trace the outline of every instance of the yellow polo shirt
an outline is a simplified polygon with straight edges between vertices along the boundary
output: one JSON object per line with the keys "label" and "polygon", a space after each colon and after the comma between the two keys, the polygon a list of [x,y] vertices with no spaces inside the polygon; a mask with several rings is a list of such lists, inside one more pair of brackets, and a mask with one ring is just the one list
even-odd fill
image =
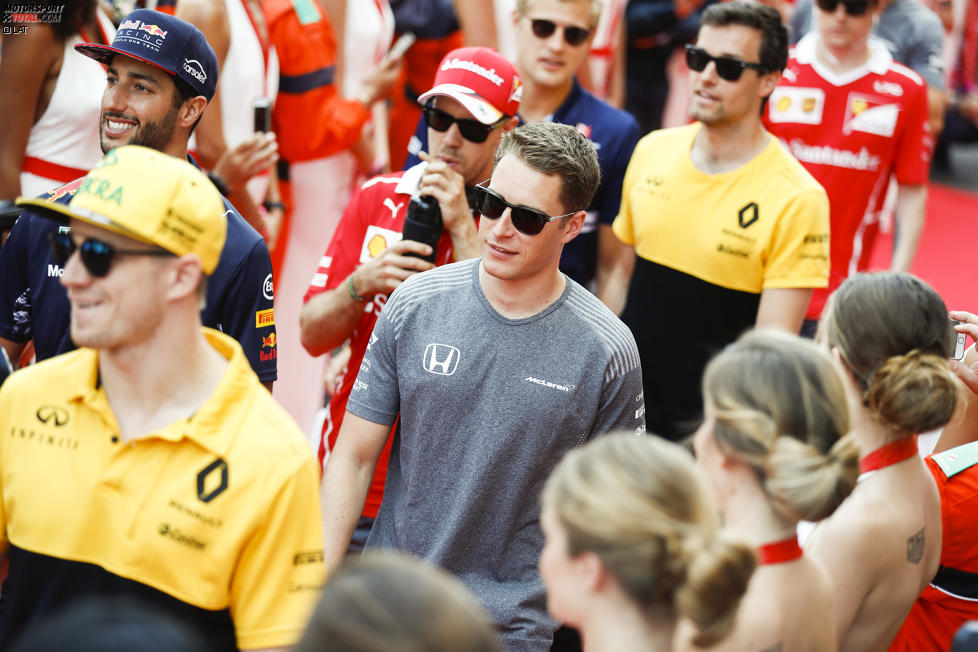
{"label": "yellow polo shirt", "polygon": [[216,331],[204,329],[208,341],[230,364],[213,394],[194,415],[123,444],[108,398],[98,382],[98,351],[83,348],[14,373],[0,391],[0,550],[11,557],[7,610],[0,622],[0,647],[21,628],[75,597],[100,594],[133,595],[187,621],[212,642],[210,649],[288,646],[298,640],[324,579],[317,462],[298,428],[261,385],[236,341]]}

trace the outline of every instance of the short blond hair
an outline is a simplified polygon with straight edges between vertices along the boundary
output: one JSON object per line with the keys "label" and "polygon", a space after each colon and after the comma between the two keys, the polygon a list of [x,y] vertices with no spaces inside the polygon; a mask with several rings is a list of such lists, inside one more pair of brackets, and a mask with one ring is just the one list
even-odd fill
{"label": "short blond hair", "polygon": [[[589,5],[590,13],[589,28],[594,30],[598,25],[604,5],[603,0],[560,0],[560,2],[567,3],[580,3],[587,2]],[[525,16],[531,10],[535,0],[516,0],[516,10],[521,16]]]}
{"label": "short blond hair", "polygon": [[494,166],[506,155],[511,154],[532,169],[544,174],[558,176],[561,184],[558,198],[565,212],[577,212],[588,208],[599,185],[601,177],[599,160],[594,145],[574,127],[556,122],[530,122],[522,125],[504,134],[495,153]]}

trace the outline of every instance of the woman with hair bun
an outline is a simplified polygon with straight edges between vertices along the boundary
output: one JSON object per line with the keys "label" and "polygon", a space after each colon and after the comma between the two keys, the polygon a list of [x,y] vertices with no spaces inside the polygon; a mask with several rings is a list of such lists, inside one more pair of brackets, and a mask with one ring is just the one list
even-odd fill
{"label": "woman with hair bun", "polygon": [[[814,343],[778,331],[750,331],[712,360],[704,372],[703,386],[705,420],[693,438],[698,464],[705,470],[716,495],[726,529],[755,545],[760,566],[752,578],[732,635],[714,650],[764,650],[819,651],[836,649],[831,580],[825,570],[801,551],[796,534],[798,520],[817,521],[830,516],[854,488],[858,474],[858,448],[850,435],[846,392],[841,376],[831,358]],[[678,643],[680,649],[695,649],[681,632]]]}
{"label": "woman with hair bun", "polygon": [[622,433],[604,436],[566,455],[544,486],[541,522],[546,540],[538,566],[547,591],[548,609],[555,618],[579,630],[587,652],[671,650],[677,622],[683,617],[696,625],[695,642],[708,646],[722,639],[734,624],[737,608],[756,563],[751,547],[722,537],[715,507],[690,455],[677,446],[656,437]]}
{"label": "woman with hair bun", "polygon": [[942,541],[941,508],[938,490],[917,451],[917,434],[945,426],[955,410],[958,390],[944,355],[952,332],[946,308],[939,295],[924,282],[910,274],[880,273],[851,276],[830,298],[817,335],[842,365],[849,390],[853,432],[861,450],[860,481],[850,497],[832,517],[817,525],[806,548],[828,571],[834,583],[834,606],[840,649],[862,652],[888,649],[912,605],[938,570]]}

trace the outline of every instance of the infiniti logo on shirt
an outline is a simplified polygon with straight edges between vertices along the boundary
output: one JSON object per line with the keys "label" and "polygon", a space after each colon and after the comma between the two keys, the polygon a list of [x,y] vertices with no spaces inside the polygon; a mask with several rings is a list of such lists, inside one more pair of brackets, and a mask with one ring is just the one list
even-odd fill
{"label": "infiniti logo on shirt", "polygon": [[423,362],[424,369],[433,374],[450,376],[456,371],[460,357],[460,353],[459,349],[453,346],[443,344],[433,343],[427,346],[424,353]]}

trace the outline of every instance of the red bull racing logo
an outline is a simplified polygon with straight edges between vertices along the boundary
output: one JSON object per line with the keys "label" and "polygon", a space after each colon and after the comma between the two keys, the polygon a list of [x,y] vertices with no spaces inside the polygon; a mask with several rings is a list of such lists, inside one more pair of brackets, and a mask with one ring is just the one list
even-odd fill
{"label": "red bull racing logo", "polygon": [[[259,353],[259,357],[261,361],[269,361],[277,358],[276,337],[276,333],[273,332],[262,338],[262,349]],[[271,349],[270,351],[266,352],[266,348]]]}
{"label": "red bull racing logo", "polygon": [[166,38],[168,32],[163,30],[155,24],[148,24],[144,23],[139,27],[139,29],[157,37]]}
{"label": "red bull racing logo", "polygon": [[158,52],[163,45],[168,33],[157,25],[131,19],[123,22],[118,29],[116,39],[138,44],[143,47],[147,47]]}
{"label": "red bull racing logo", "polygon": [[82,177],[48,192],[48,196],[43,199],[48,202],[55,202],[64,197],[74,195],[86,177]]}

